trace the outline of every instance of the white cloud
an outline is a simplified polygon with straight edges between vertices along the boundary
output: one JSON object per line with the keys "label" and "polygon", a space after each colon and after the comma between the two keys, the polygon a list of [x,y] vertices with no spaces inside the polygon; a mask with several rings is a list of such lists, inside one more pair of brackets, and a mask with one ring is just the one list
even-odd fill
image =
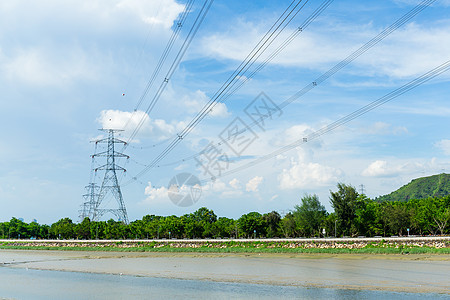
{"label": "white cloud", "polygon": [[230,116],[231,114],[228,110],[228,109],[225,103],[217,103],[211,111],[209,115],[213,117],[220,117],[222,118]]}
{"label": "white cloud", "polygon": [[184,5],[183,5],[171,0],[161,1],[151,1],[129,0],[121,0],[116,5],[117,8],[129,11],[139,16],[144,23],[155,24],[162,24],[166,28],[170,28],[173,24],[173,20],[175,20],[180,13],[184,10]]}
{"label": "white cloud", "polygon": [[300,148],[298,150],[298,160],[291,159],[291,166],[287,169],[283,169],[282,173],[278,177],[281,189],[309,188],[313,188],[326,185],[333,184],[338,181],[338,177],[343,173],[340,170],[327,166],[312,162],[312,152]]}
{"label": "white cloud", "polygon": [[427,170],[432,169],[435,163],[434,158],[431,163],[427,164],[416,162],[411,162],[411,161],[400,163],[391,164],[384,160],[377,160],[371,163],[367,168],[362,171],[362,175],[368,177],[392,177],[401,175],[406,174],[411,174]]}
{"label": "white cloud", "polygon": [[282,173],[279,176],[280,185],[281,189],[309,188],[312,188],[325,185],[331,184],[336,182],[341,172],[334,168],[321,165],[321,164],[308,162],[310,163],[296,162],[298,163],[294,163],[290,169],[283,169]]}
{"label": "white cloud", "polygon": [[[295,141],[305,138],[315,130],[312,127],[306,124],[297,124],[285,129],[282,133],[276,132],[271,133],[269,132],[271,140],[274,145],[278,147],[282,147]],[[316,139],[308,141],[308,148],[321,148],[321,141],[318,137]],[[285,159],[284,155],[279,155],[276,159]]]}
{"label": "white cloud", "polygon": [[[151,1],[127,0],[103,0],[81,1],[71,0],[63,1],[51,0],[40,2],[32,2],[24,0],[0,1],[0,43],[3,49],[0,53],[0,65],[1,73],[7,80],[37,86],[51,86],[58,87],[77,83],[74,81],[84,81],[89,82],[102,80],[118,71],[122,72],[130,63],[123,64],[127,58],[124,48],[129,47],[129,49],[136,47],[136,42],[146,36],[159,39],[169,35],[174,21],[184,9],[184,5],[180,4],[173,0]],[[149,23],[155,24],[156,29],[149,31]],[[120,42],[126,38],[125,44]],[[138,43],[141,48],[143,42]]]}
{"label": "white cloud", "polygon": [[[447,53],[450,53],[450,22],[446,21],[435,20],[435,24],[409,24],[399,29],[351,64],[358,68],[351,71],[370,76],[387,76],[393,78],[406,78],[421,74],[437,66],[441,62],[436,60],[437,57],[447,57]],[[354,51],[381,32],[382,28],[375,28],[372,23],[364,24],[338,23],[340,24],[324,24],[309,28],[301,34],[281,53],[271,63],[292,67],[293,66],[323,70],[345,58]],[[239,21],[225,33],[216,33],[203,39],[202,44],[202,51],[210,56],[238,60],[242,60],[259,38],[263,36],[266,25]],[[279,37],[280,42],[291,32],[288,30]],[[248,29],[242,32],[242,26]],[[358,25],[358,31],[353,29]]]}
{"label": "white cloud", "polygon": [[240,189],[241,187],[240,181],[238,179],[234,178],[229,182],[229,185],[234,189]]}
{"label": "white cloud", "polygon": [[[181,100],[182,105],[185,105],[189,113],[195,113],[201,110],[204,106],[204,105],[210,101],[210,98],[202,91],[198,90],[192,93],[186,94],[182,97],[182,102]],[[214,117],[224,118],[230,116],[230,113],[225,103],[218,103],[209,111],[209,116]]]}
{"label": "white cloud", "polygon": [[391,169],[388,169],[386,161],[378,160],[376,161],[371,163],[362,173],[363,176],[374,176],[372,177],[381,176],[387,176],[394,175],[395,172]]}
{"label": "white cloud", "polygon": [[145,188],[144,193],[146,196],[145,200],[142,201],[142,204],[146,204],[149,205],[159,203],[166,203],[170,200],[168,196],[168,189],[165,187],[153,187],[150,181],[148,184]]}
{"label": "white cloud", "polygon": [[240,183],[236,178],[232,180],[227,184],[219,179],[214,181],[210,182],[202,187],[205,197],[213,197],[214,199],[221,198],[228,198],[235,197],[243,195],[242,194]]}
{"label": "white cloud", "polygon": [[13,53],[8,56],[4,53],[0,52],[0,66],[5,71],[2,75],[12,82],[18,81],[27,84],[39,86],[58,86],[70,84],[77,80],[96,80],[99,76],[99,71],[95,64],[92,60],[87,58],[87,54],[81,49],[74,47],[67,50],[67,55],[56,55],[46,47],[32,47],[34,48],[21,49]]}
{"label": "white cloud", "polygon": [[246,191],[249,192],[258,192],[259,185],[262,183],[263,179],[263,177],[259,176],[255,176],[254,178],[250,179],[246,185]]}
{"label": "white cloud", "polygon": [[168,123],[164,120],[160,119],[151,119],[144,111],[127,112],[116,110],[102,110],[97,120],[101,124],[102,128],[109,129],[123,129],[126,131],[122,134],[125,136],[129,135],[141,123],[141,128],[138,136],[151,136],[160,140],[169,138],[173,136],[186,125],[182,122],[178,122]]}
{"label": "white cloud", "polygon": [[435,146],[439,148],[443,151],[445,155],[450,155],[450,140],[448,139],[443,139],[435,144]]}

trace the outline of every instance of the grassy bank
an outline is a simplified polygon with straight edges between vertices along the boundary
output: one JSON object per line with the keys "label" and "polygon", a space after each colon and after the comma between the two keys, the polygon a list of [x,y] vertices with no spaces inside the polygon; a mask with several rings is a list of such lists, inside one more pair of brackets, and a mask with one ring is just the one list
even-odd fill
{"label": "grassy bank", "polygon": [[207,253],[320,253],[337,254],[344,253],[348,254],[352,253],[367,254],[450,254],[450,242],[431,243],[381,242],[372,243],[368,242],[356,242],[352,243],[344,242],[340,243],[336,242],[332,243],[314,242],[303,243],[281,242],[220,242],[216,243],[202,242],[191,243],[187,242],[119,242],[121,241],[107,243],[83,241],[84,242],[6,242],[0,243],[0,249],[31,250],[66,250],[89,251],[144,252],[184,252]]}

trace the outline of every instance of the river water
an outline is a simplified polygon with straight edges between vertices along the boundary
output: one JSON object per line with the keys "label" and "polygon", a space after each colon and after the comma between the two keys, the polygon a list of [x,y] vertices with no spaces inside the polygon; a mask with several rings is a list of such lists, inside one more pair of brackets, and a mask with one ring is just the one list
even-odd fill
{"label": "river water", "polygon": [[160,299],[164,297],[171,299],[275,299],[380,299],[449,299],[448,295],[433,293],[412,293],[381,291],[299,287],[225,282],[218,282],[202,280],[191,280],[132,276],[61,271],[35,270],[19,268],[0,267],[0,298],[29,299]]}
{"label": "river water", "polygon": [[188,298],[201,299],[360,299],[450,299],[450,256],[446,255],[441,256],[411,255],[405,256],[347,255],[261,254],[212,254],[190,253],[151,253],[76,251],[44,251],[0,250],[0,298],[29,299],[159,299],[165,297],[172,299]]}

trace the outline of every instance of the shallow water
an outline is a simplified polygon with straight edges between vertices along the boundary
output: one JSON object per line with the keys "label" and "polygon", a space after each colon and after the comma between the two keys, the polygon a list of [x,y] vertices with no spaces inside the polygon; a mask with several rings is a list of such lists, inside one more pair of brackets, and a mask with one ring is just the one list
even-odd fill
{"label": "shallow water", "polygon": [[201,299],[268,299],[279,298],[290,299],[294,298],[301,299],[448,299],[449,295],[442,295],[434,293],[403,293],[384,291],[356,290],[321,288],[312,288],[256,284],[217,282],[202,280],[187,280],[166,278],[144,277],[104,274],[98,274],[75,272],[36,270],[19,268],[0,267],[0,297],[22,299],[145,299],[153,299],[165,297],[172,299],[190,298]]}
{"label": "shallow water", "polygon": [[39,298],[89,299],[160,298],[166,296],[173,298],[187,297],[204,299],[209,298],[257,298],[346,299],[383,299],[424,298],[432,299],[439,297],[450,299],[450,256],[419,256],[340,255],[242,254],[161,253],[150,253],[74,251],[44,251],[0,250],[0,297],[9,297],[22,299]]}

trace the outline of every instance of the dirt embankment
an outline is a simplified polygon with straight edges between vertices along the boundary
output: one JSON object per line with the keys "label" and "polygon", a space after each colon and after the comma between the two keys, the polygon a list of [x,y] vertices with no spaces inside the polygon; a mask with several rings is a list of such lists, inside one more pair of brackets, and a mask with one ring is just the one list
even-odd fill
{"label": "dirt embankment", "polygon": [[16,247],[37,248],[42,247],[61,248],[159,248],[190,248],[194,249],[201,248],[215,248],[219,249],[232,248],[252,248],[256,249],[261,248],[271,249],[275,248],[284,249],[293,249],[297,248],[308,249],[359,249],[371,247],[382,248],[421,248],[425,247],[438,249],[445,248],[450,248],[450,237],[415,237],[413,238],[365,238],[343,239],[259,239],[211,240],[40,240],[34,241],[14,240],[6,240],[0,241],[0,245],[6,247]]}

